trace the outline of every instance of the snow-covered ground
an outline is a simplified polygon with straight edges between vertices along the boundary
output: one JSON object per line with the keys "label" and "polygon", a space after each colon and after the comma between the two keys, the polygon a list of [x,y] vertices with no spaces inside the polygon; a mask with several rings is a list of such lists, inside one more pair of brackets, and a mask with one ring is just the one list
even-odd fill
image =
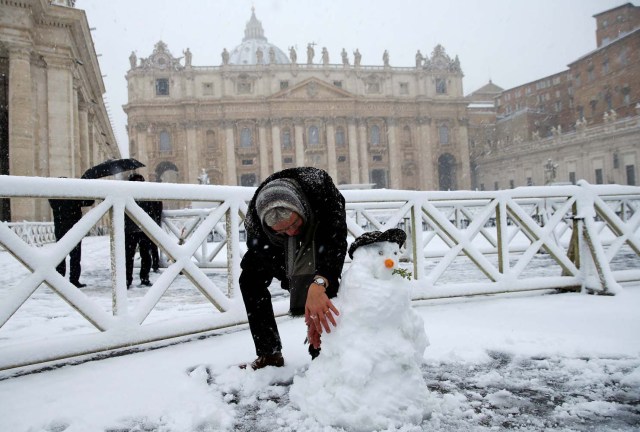
{"label": "snow-covered ground", "polygon": [[[540,293],[422,302],[413,306],[423,319],[431,345],[425,351],[422,373],[430,393],[431,415],[418,426],[404,425],[398,431],[443,431],[542,430],[565,431],[640,431],[640,285],[634,284],[616,296],[594,296],[575,293]],[[311,361],[303,344],[306,329],[301,319],[279,319],[286,363],[285,368],[243,372],[234,365],[254,359],[252,339],[244,326],[185,343],[60,367],[18,377],[0,373],[0,431],[16,432],[171,431],[337,431],[298,411],[289,400],[289,387],[296,375],[304,374]],[[40,288],[0,331],[0,346],[62,334],[71,335],[96,331],[47,288]],[[84,291],[110,311],[111,303],[108,238],[94,237],[83,240],[83,281],[89,285]],[[184,278],[176,280],[148,321],[207,312],[213,308]],[[25,269],[5,252],[0,252],[0,302],[6,287],[25,276]],[[135,300],[147,288],[135,287],[129,294]],[[210,275],[224,283],[224,275]]]}

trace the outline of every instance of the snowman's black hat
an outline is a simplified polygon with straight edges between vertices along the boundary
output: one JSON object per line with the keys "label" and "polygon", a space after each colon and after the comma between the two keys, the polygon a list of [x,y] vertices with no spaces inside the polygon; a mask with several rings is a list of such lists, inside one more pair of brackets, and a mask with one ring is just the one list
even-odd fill
{"label": "snowman's black hat", "polygon": [[353,257],[353,253],[358,247],[379,242],[396,242],[401,248],[406,239],[406,234],[403,230],[396,228],[392,228],[383,232],[379,231],[375,231],[367,232],[356,238],[349,248],[348,253],[351,259]]}

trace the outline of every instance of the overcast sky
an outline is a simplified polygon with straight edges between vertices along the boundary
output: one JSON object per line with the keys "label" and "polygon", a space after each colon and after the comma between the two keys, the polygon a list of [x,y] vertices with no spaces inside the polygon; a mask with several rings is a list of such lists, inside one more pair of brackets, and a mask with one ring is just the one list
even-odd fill
{"label": "overcast sky", "polygon": [[352,63],[353,51],[358,47],[364,65],[381,65],[384,50],[389,50],[391,66],[414,66],[416,50],[430,55],[437,44],[442,44],[450,58],[459,57],[464,76],[465,96],[490,81],[506,89],[565,70],[567,64],[596,48],[594,14],[627,3],[622,0],[399,0],[385,1],[363,0],[77,0],[76,7],[86,11],[94,40],[107,91],[105,97],[109,106],[115,133],[123,156],[128,156],[126,122],[122,106],[128,102],[125,75],[129,67],[129,54],[134,50],[139,57],[149,57],[156,42],[163,40],[176,58],[188,47],[192,51],[194,66],[220,65],[222,48],[232,49],[242,42],[245,26],[251,15],[252,5],[263,26],[267,39],[287,53],[288,46],[297,47],[299,61],[306,62],[305,47],[310,41],[318,44],[315,61],[320,62],[319,48],[327,46],[331,63],[339,63],[341,49],[346,48]]}

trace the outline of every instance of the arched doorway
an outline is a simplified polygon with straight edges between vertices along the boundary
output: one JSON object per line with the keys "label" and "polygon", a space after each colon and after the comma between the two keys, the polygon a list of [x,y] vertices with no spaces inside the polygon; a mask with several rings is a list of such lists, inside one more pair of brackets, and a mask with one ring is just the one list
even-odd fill
{"label": "arched doorway", "polygon": [[177,167],[171,162],[165,161],[158,164],[155,170],[156,178],[156,182],[171,183],[178,183],[179,177],[179,171]]}
{"label": "arched doorway", "polygon": [[444,191],[449,190],[457,190],[456,177],[456,161],[454,156],[448,153],[440,155],[438,162],[439,189]]}

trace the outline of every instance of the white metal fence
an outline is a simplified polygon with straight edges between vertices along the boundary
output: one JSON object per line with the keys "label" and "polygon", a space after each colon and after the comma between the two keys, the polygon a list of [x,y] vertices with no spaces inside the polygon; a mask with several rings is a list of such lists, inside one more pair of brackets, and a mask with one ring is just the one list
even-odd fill
{"label": "white metal fence", "polygon": [[[28,269],[28,275],[13,287],[0,302],[0,329],[42,284],[46,285],[76,310],[100,332],[84,337],[71,339],[62,337],[35,344],[0,346],[0,371],[48,361],[210,331],[247,322],[238,287],[240,260],[246,249],[243,240],[243,219],[254,188],[126,182],[105,180],[55,179],[0,176],[0,198],[38,198],[61,197],[97,200],[95,204],[62,240],[46,248],[40,248],[6,223],[0,223],[0,244]],[[366,231],[401,227],[409,234],[403,260],[413,274],[413,299],[423,299],[556,288],[613,294],[620,289],[619,282],[640,280],[640,264],[618,268],[613,264],[624,254],[625,260],[637,263],[640,254],[640,188],[627,186],[593,186],[583,183],[578,186],[529,187],[490,192],[436,192],[381,190],[342,191],[347,201],[349,241]],[[112,309],[107,311],[55,271],[55,265],[104,218],[110,220],[112,293]],[[138,223],[165,255],[167,266],[141,300],[133,304],[129,301],[125,278],[124,235],[124,213]],[[217,312],[159,324],[144,324],[177,275],[185,275]],[[165,211],[161,228],[134,202],[150,199],[193,202],[193,210]],[[224,269],[227,284],[215,283],[205,269]],[[472,280],[460,280],[459,266],[474,270]],[[273,306],[278,315],[287,314],[287,302],[277,300]]]}

